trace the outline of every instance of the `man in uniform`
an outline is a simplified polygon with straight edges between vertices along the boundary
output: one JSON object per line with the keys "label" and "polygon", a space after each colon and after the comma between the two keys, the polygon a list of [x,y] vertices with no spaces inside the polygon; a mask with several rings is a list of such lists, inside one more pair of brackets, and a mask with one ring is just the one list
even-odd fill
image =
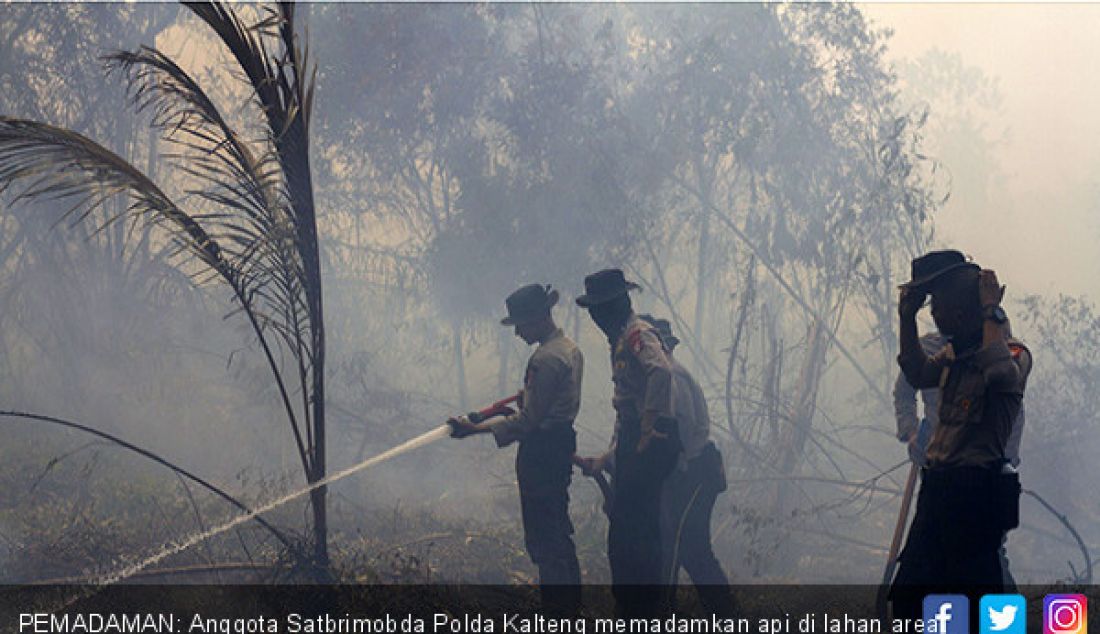
{"label": "man in uniform", "polygon": [[[982,270],[957,251],[938,251],[913,260],[912,281],[902,286],[899,299],[900,343],[899,364],[909,384],[918,389],[939,387],[939,421],[932,433],[915,514],[892,589],[895,616],[913,619],[921,617],[921,602],[924,594],[965,593],[974,597],[1003,590],[1003,578],[999,549],[1004,533],[1018,525],[1020,484],[1014,470],[1005,469],[1008,459],[1006,449],[1014,421],[1020,410],[1032,358],[1026,347],[1005,335],[1006,316],[1000,305],[1004,292],[992,270]],[[931,357],[921,349],[915,318],[929,293],[932,297],[932,317],[948,343],[941,352]]]}
{"label": "man in uniform", "polygon": [[[930,438],[938,422],[939,386],[918,390],[910,385],[903,372],[899,372],[893,391],[898,440],[906,444],[911,461],[918,467],[927,467],[927,449]],[[1020,446],[1025,420],[1024,406],[1021,402],[1020,411],[1014,420],[1005,450],[1008,465],[1014,469],[1018,469],[1020,462]],[[934,357],[942,351],[948,342],[939,332],[933,331],[920,336],[920,342],[923,352],[930,357]],[[1005,544],[1007,532],[999,550],[1004,584],[1009,591],[1017,585],[1010,571]],[[917,399],[918,391],[923,405],[924,418],[917,416]],[[1006,336],[1012,334],[1009,322],[1004,322]]]}
{"label": "man in uniform", "polygon": [[[927,466],[926,451],[930,437],[938,421],[939,389],[935,387],[918,390],[909,384],[904,373],[899,371],[893,392],[898,441],[907,444],[911,461],[921,467]],[[1021,403],[1021,410],[1012,426],[1012,430],[1006,445],[1006,456],[1011,467],[1018,467],[1020,463],[1020,447],[1025,420],[1024,407]],[[939,332],[933,331],[920,336],[921,347],[927,356],[934,357],[945,347],[947,341]],[[923,406],[923,417],[918,416],[917,400],[918,392]],[[1011,329],[1006,321],[1005,332],[1010,335]]]}
{"label": "man in uniform", "polygon": [[606,469],[614,462],[614,498],[610,514],[608,554],[617,609],[622,616],[642,616],[656,614],[661,608],[661,570],[660,501],[663,482],[675,465],[679,448],[678,434],[673,417],[673,390],[672,369],[656,330],[634,313],[628,291],[639,289],[636,284],[626,281],[620,269],[607,269],[585,277],[585,294],[577,298],[577,304],[587,310],[610,344],[614,392],[612,403],[616,413],[615,432],[610,450],[599,457],[579,459],[585,473],[590,475]]}
{"label": "man in uniform", "polygon": [[566,614],[576,614],[580,604],[580,571],[572,538],[573,528],[568,511],[568,489],[576,446],[574,421],[579,410],[584,358],[578,348],[553,321],[550,308],[558,302],[558,291],[534,283],[520,289],[506,299],[508,315],[501,323],[514,326],[516,335],[529,344],[538,344],[526,367],[522,403],[517,413],[481,420],[476,412],[448,421],[453,427],[452,436],[458,438],[481,433],[492,433],[498,446],[503,447],[519,441],[516,464],[526,548],[538,571],[543,605]]}
{"label": "man in uniform", "polygon": [[665,482],[662,494],[661,523],[663,562],[662,577],[670,586],[673,607],[675,607],[675,588],[681,565],[687,571],[705,608],[721,616],[731,616],[733,608],[726,575],[713,552],[711,536],[711,519],[718,495],[727,488],[722,456],[710,438],[710,418],[705,396],[700,385],[687,369],[674,358],[674,350],[680,340],[673,335],[669,321],[642,314],[641,318],[657,329],[672,368],[674,384],[674,413],[681,446],[676,465]]}

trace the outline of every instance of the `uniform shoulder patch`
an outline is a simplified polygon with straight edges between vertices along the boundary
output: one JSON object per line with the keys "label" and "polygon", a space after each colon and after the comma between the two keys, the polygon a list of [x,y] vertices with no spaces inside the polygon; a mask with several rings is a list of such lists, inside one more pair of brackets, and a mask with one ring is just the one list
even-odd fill
{"label": "uniform shoulder patch", "polygon": [[1015,339],[1011,339],[1006,342],[1011,354],[1015,358],[1019,358],[1023,352],[1030,352],[1027,347],[1021,342]]}
{"label": "uniform shoulder patch", "polygon": [[646,329],[644,326],[637,326],[628,331],[626,336],[628,347],[636,354],[642,350],[643,346],[642,336]]}

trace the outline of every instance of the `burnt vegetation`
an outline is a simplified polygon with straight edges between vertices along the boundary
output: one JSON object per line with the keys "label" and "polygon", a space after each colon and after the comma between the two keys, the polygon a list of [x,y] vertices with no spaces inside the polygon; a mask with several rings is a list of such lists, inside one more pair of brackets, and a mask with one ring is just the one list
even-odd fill
{"label": "burnt vegetation", "polygon": [[[715,547],[735,579],[866,582],[882,568],[908,466],[894,435],[889,393],[896,373],[896,287],[911,258],[931,245],[934,217],[956,185],[925,148],[946,115],[915,103],[883,57],[890,40],[853,5],[235,5],[6,5],[0,33],[0,411],[41,413],[64,422],[4,415],[0,548],[4,581],[95,578],[434,427],[448,416],[515,391],[526,351],[498,322],[505,293],[525,282],[550,282],[569,297],[593,269],[620,265],[644,286],[643,309],[669,318],[683,343],[677,354],[703,384],[731,486],[715,510]],[[315,493],[169,559],[140,578],[213,580],[331,578],[354,581],[531,582],[533,570],[523,550],[509,456],[476,443],[437,444]],[[1019,581],[1087,580],[1100,538],[1094,475],[1098,341],[1096,308],[1081,298],[1029,297],[1010,304],[1015,330],[1037,353],[1026,402],[1025,481],[1058,515],[1027,497],[1024,523],[1010,544]],[[605,344],[569,300],[555,315],[589,356],[579,434],[581,448],[605,447],[611,426]],[[607,581],[599,492],[577,474],[570,491],[585,582]]]}

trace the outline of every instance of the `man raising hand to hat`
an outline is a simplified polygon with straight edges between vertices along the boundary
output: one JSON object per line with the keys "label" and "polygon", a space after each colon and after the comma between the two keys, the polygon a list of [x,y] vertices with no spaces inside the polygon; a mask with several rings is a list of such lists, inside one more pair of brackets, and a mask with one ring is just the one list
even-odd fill
{"label": "man raising hand to hat", "polygon": [[517,413],[480,420],[476,412],[448,421],[453,428],[452,437],[459,438],[481,433],[492,433],[499,448],[519,442],[516,465],[526,549],[538,568],[541,593],[544,606],[565,614],[575,614],[580,604],[580,571],[572,538],[573,528],[568,511],[568,487],[571,479],[572,457],[576,449],[574,421],[579,410],[584,359],[579,349],[554,322],[550,311],[559,299],[558,291],[534,283],[520,289],[506,299],[508,314],[501,324],[514,326],[516,335],[529,344],[538,344],[526,367],[522,405]]}
{"label": "man raising hand to hat", "polygon": [[[902,286],[899,299],[900,347],[898,362],[908,382],[916,389],[939,387],[939,421],[928,444],[925,469],[916,509],[892,591],[895,617],[919,618],[924,594],[966,593],[973,596],[1004,591],[999,548],[1005,533],[1018,525],[1020,484],[1016,472],[1005,468],[1009,460],[1007,444],[1021,406],[1032,357],[1023,344],[1006,336],[1007,317],[1000,305],[1004,292],[993,271],[983,270],[956,251],[938,251],[913,260],[913,280]],[[949,343],[933,357],[921,350],[915,318],[929,293],[932,297],[932,315],[938,329]]]}

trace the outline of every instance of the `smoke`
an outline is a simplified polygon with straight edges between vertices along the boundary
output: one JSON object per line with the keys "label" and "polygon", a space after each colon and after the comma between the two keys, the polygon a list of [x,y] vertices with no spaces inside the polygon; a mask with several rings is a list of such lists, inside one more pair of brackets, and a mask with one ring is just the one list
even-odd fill
{"label": "smoke", "polygon": [[[1058,315],[1092,314],[1094,297],[1054,305],[1058,292],[1091,292],[1088,259],[1063,253],[1039,263],[1033,254],[1060,248],[1050,226],[1073,225],[1095,189],[1079,171],[1063,193],[1074,211],[1001,215],[1024,148],[1004,131],[1018,125],[1019,82],[963,52],[923,55],[887,8],[849,5],[363,5],[303,7],[319,76],[311,139],[324,282],[329,473],[347,468],[521,387],[529,348],[499,324],[507,294],[526,282],[550,283],[563,294],[553,316],[587,357],[577,451],[588,456],[606,449],[613,425],[608,342],[573,301],[586,273],[616,265],[644,287],[634,306],[670,320],[683,343],[676,355],[701,381],[732,486],[715,508],[714,537],[718,555],[736,581],[865,582],[881,570],[905,475],[888,395],[896,373],[896,288],[914,255],[947,241],[999,271],[1013,298],[1040,291],[1031,303],[1011,303],[1016,331],[1035,351],[1024,449],[1025,481],[1068,516],[1091,546],[1100,542],[1087,500],[1095,407],[1074,397],[1096,385],[1088,357],[1060,364],[1067,350],[1090,350],[1087,335]],[[213,480],[253,504],[302,487],[301,467],[270,370],[228,292],[192,279],[163,234],[126,222],[61,222],[66,205],[12,205],[0,199],[0,405],[70,418],[121,436]],[[512,451],[478,438],[423,447],[329,487],[335,559],[360,580],[514,582],[534,574],[522,548]],[[188,175],[170,168],[141,114],[123,105],[124,86],[102,78],[97,57],[108,48],[156,44],[206,85],[244,131],[258,112],[227,71],[227,56],[194,17],[152,5],[87,7],[5,6],[0,35],[0,111],[69,126],[108,145],[190,204]],[[12,493],[0,516],[4,564],[23,560],[19,579],[73,576],[97,557],[95,538],[138,553],[192,533],[195,510],[171,475],[67,432],[13,426],[0,488]],[[1079,557],[1059,522],[1026,501],[1024,526],[1009,542],[1018,581],[1046,582],[1070,574],[1060,562]],[[605,579],[604,523],[595,486],[576,473],[571,506],[587,580]],[[54,560],[34,533],[84,500],[93,527],[60,531],[65,541],[87,546]],[[304,534],[306,503],[295,500],[272,517]],[[230,508],[197,496],[205,528],[230,520]],[[192,557],[241,557],[240,545],[229,535]],[[244,542],[273,557],[271,544],[250,533]],[[191,520],[163,519],[149,498]],[[1042,235],[1042,241],[1004,240],[1005,235]],[[876,29],[893,24],[899,34],[890,39]],[[1003,218],[1005,233],[982,229]]]}

